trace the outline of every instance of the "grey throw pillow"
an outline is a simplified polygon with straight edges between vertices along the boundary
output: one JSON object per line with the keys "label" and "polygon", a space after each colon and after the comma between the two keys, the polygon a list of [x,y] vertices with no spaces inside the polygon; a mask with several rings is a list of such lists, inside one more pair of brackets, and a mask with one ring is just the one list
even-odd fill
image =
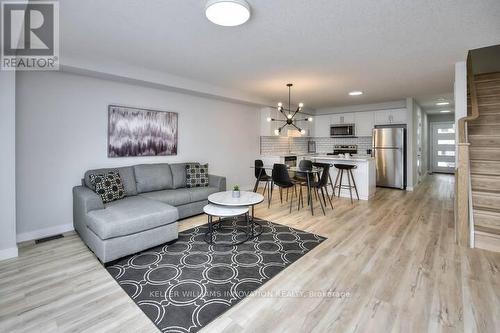
{"label": "grey throw pillow", "polygon": [[201,187],[207,187],[209,183],[208,174],[208,164],[201,165],[196,163],[197,164],[186,164],[186,188]]}
{"label": "grey throw pillow", "polygon": [[103,203],[111,202],[125,197],[125,193],[122,180],[119,173],[114,171],[110,171],[106,173],[92,174],[89,175],[90,180],[95,187],[95,192],[100,196]]}

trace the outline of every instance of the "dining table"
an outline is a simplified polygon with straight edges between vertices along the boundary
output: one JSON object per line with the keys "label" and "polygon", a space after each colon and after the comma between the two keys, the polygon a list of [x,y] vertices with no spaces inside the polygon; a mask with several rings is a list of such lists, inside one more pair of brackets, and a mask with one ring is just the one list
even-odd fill
{"label": "dining table", "polygon": [[[307,201],[310,208],[311,214],[314,215],[314,211],[312,195],[312,185],[316,178],[316,175],[319,178],[320,173],[322,172],[322,168],[318,167],[306,168],[302,168],[298,166],[287,166],[288,172],[300,173],[305,175],[307,186]],[[259,180],[264,170],[268,170],[273,171],[273,165],[264,165],[260,167],[251,166],[252,169],[259,169],[259,173],[254,188],[254,192],[256,192],[258,186]],[[270,204],[272,186],[268,186],[268,204]]]}

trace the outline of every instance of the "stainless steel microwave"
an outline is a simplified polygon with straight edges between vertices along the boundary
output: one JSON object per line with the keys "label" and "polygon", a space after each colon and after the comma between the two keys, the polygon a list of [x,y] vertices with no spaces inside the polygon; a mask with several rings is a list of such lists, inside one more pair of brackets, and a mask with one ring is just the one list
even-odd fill
{"label": "stainless steel microwave", "polygon": [[335,124],[330,126],[330,137],[355,137],[355,124]]}

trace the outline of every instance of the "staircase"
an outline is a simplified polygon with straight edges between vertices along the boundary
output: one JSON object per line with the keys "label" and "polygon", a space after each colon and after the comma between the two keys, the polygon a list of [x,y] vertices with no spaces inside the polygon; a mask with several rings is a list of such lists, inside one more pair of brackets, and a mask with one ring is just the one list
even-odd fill
{"label": "staircase", "polygon": [[489,73],[474,76],[479,112],[479,118],[468,122],[468,139],[470,143],[470,169],[474,223],[475,247],[492,251],[500,252],[500,73]]}

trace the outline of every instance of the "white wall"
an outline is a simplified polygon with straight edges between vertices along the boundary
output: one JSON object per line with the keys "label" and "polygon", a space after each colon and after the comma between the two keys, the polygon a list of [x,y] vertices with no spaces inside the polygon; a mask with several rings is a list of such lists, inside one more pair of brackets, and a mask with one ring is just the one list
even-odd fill
{"label": "white wall", "polygon": [[414,102],[415,102],[413,98],[407,98],[406,102],[407,112],[407,190],[414,190],[414,174],[413,170],[414,160],[416,159],[415,152],[414,144],[415,140],[413,127],[415,122],[414,115]]}
{"label": "white wall", "polygon": [[[18,74],[17,87],[17,160],[18,240],[32,239],[65,231],[72,228],[72,187],[79,184],[85,170],[102,167],[162,162],[193,161],[208,162],[210,173],[226,176],[228,186],[237,183],[244,188],[252,188],[253,174],[250,168],[259,152],[259,107],[238,104],[157,89],[72,74],[52,72],[24,72]],[[179,112],[179,134],[178,155],[173,157],[107,158],[107,104],[116,104]]]}
{"label": "white wall", "polygon": [[[422,108],[420,106],[415,100],[414,98],[407,98],[407,116],[408,120],[407,127],[407,182],[408,190],[414,190],[425,175],[425,165],[426,161],[425,154],[425,146],[426,138],[424,137],[425,133],[423,125],[425,121]],[[421,174],[420,177],[417,163],[420,160],[421,166]]]}
{"label": "white wall", "polygon": [[2,156],[0,159],[0,260],[16,257],[18,253],[16,242],[16,218],[15,169],[15,148],[16,144],[15,139],[15,83],[16,79],[15,72],[0,71],[0,110],[1,114],[0,129],[0,141],[2,144]]}
{"label": "white wall", "polygon": [[458,145],[458,120],[462,118],[467,116],[467,71],[466,62],[459,62],[455,64],[454,96],[455,98],[455,125],[457,130],[456,133],[456,141]]}
{"label": "white wall", "polygon": [[429,118],[427,113],[422,110],[421,112],[422,118],[422,179],[423,179],[427,176],[429,169],[429,133],[428,135],[429,127]]}

